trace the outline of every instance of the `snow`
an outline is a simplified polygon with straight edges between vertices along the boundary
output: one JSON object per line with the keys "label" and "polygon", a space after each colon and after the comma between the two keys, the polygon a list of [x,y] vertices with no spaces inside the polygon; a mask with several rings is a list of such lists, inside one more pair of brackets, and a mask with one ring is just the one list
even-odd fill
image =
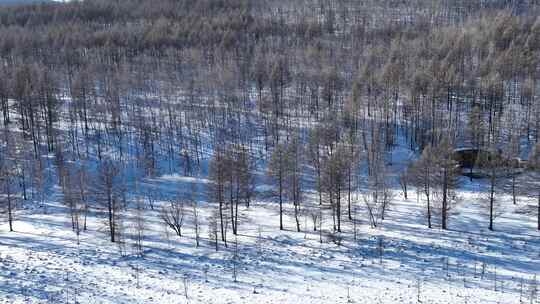
{"label": "snow", "polygon": [[[156,211],[146,210],[146,227],[143,258],[136,255],[129,237],[121,254],[118,245],[109,243],[103,219],[93,215],[89,220],[89,231],[83,232],[77,246],[77,236],[70,230],[70,220],[61,204],[50,201],[44,216],[41,209],[26,208],[15,223],[15,232],[9,234],[6,223],[0,226],[0,303],[317,303],[417,303],[419,296],[422,303],[520,303],[529,299],[533,276],[540,274],[540,233],[535,229],[534,216],[516,212],[520,208],[512,206],[510,198],[504,198],[504,211],[495,221],[496,231],[488,231],[484,205],[471,190],[482,188],[480,184],[464,181],[460,204],[454,209],[449,222],[450,230],[428,229],[425,225],[423,201],[410,192],[408,201],[398,193],[381,227],[370,228],[367,222],[360,225],[357,240],[353,239],[352,224],[345,219],[342,245],[330,242],[325,232],[321,245],[318,232],[311,231],[311,219],[306,219],[308,231],[294,232],[294,218],[286,216],[286,231],[279,231],[278,207],[271,202],[259,201],[242,210],[238,239],[238,268],[237,283],[233,277],[234,236],[229,232],[229,247],[225,249],[221,243],[218,253],[207,239],[206,222],[209,206],[204,204],[201,211],[203,220],[201,246],[196,248],[191,222],[184,226],[185,236],[179,237],[165,230]],[[207,182],[207,180],[168,175],[151,182],[158,183]],[[383,257],[379,258],[379,237],[384,244]],[[322,225],[327,231],[331,226],[328,220]],[[127,233],[132,232],[127,221]],[[361,219],[365,210],[359,209]]]}
{"label": "snow", "polygon": [[[439,214],[434,214],[434,229],[426,228],[424,196],[417,197],[414,189],[409,189],[409,198],[405,200],[399,188],[396,177],[416,155],[408,149],[403,137],[399,135],[397,145],[387,159],[396,185],[394,199],[381,225],[375,228],[369,226],[367,212],[357,192],[353,195],[360,223],[355,241],[353,224],[346,217],[346,203],[343,207],[343,224],[340,244],[330,236],[331,226],[330,210],[325,210],[322,239],[318,231],[312,231],[312,221],[307,213],[301,218],[302,232],[296,232],[291,203],[285,202],[285,231],[279,231],[279,216],[277,202],[266,194],[272,190],[259,171],[257,189],[260,194],[249,208],[241,206],[238,242],[238,258],[235,260],[235,238],[228,228],[228,249],[220,242],[218,252],[208,239],[207,220],[214,206],[206,199],[207,176],[188,177],[177,174],[166,174],[146,180],[140,191],[155,191],[156,209],[145,208],[144,255],[139,257],[134,245],[134,213],[124,213],[125,242],[121,245],[111,243],[107,234],[106,219],[102,214],[93,211],[88,219],[88,230],[78,236],[72,231],[69,212],[61,202],[60,190],[52,187],[44,208],[27,201],[16,215],[15,232],[8,232],[8,223],[0,222],[0,303],[304,303],[419,303],[499,303],[533,303],[530,299],[534,275],[540,281],[540,233],[536,228],[535,207],[535,200],[522,196],[515,206],[510,196],[499,196],[494,232],[488,230],[487,206],[480,196],[486,186],[486,181],[462,177],[459,184],[458,203],[451,211],[448,231],[439,229]],[[200,208],[201,230],[201,246],[196,248],[191,213],[183,229],[183,236],[179,237],[162,225],[158,210],[164,196],[187,195],[192,189],[196,189]],[[318,201],[316,193],[308,193],[305,205]],[[207,160],[202,160],[202,172],[207,172]],[[235,264],[238,270],[236,283],[232,273]],[[384,248],[381,259],[379,247],[381,240]]]}

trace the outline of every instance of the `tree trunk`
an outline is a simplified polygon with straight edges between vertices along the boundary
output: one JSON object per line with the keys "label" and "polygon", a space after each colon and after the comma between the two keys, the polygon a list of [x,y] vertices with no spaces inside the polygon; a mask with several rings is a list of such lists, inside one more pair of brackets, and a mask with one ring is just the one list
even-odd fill
{"label": "tree trunk", "polygon": [[538,202],[537,223],[537,227],[539,231],[540,229],[540,191],[539,189],[538,198]]}
{"label": "tree trunk", "polygon": [[[317,187],[319,199],[319,205],[322,205],[322,192],[321,177],[321,173],[320,164],[318,164],[317,167]],[[318,150],[318,145],[317,148]],[[318,151],[317,154],[318,155]],[[318,157],[320,156],[316,156]]]}
{"label": "tree trunk", "polygon": [[494,202],[494,184],[493,180],[492,180],[490,188],[490,209],[489,230],[493,231],[493,220],[494,214],[493,216]]}
{"label": "tree trunk", "polygon": [[443,192],[442,211],[442,229],[445,230],[447,229],[447,209],[448,201],[447,203],[448,197],[447,193],[448,191],[448,178],[446,169],[444,170],[443,183]]}
{"label": "tree trunk", "polygon": [[301,232],[300,225],[298,214],[299,214],[298,207],[298,203],[296,203],[294,204],[295,212],[295,217],[297,229],[297,232]]}
{"label": "tree trunk", "polygon": [[235,205],[233,195],[233,188],[232,190],[233,185],[232,178],[231,179],[230,198],[230,208],[231,224],[234,236],[235,234],[236,236],[236,230],[234,212],[234,207]]}
{"label": "tree trunk", "polygon": [[238,210],[239,200],[237,197],[235,204],[235,210],[234,225],[235,229],[234,234],[237,235],[238,231]]}
{"label": "tree trunk", "polygon": [[[283,194],[282,196],[283,189],[282,172],[282,168],[280,168],[279,177],[279,202],[280,216],[279,214],[280,220],[280,230],[284,230],[283,225]],[[280,165],[281,167],[281,164]]]}
{"label": "tree trunk", "polygon": [[337,211],[336,209],[337,215],[337,231],[340,232],[341,232],[341,192],[340,188],[339,186],[336,193],[337,195]]}
{"label": "tree trunk", "polygon": [[408,194],[407,185],[407,181],[405,181],[403,182],[404,198],[406,200],[408,200]]}
{"label": "tree trunk", "polygon": [[115,228],[113,211],[114,207],[114,197],[112,200],[109,196],[108,205],[108,214],[109,220],[110,236],[111,242],[115,243]]}
{"label": "tree trunk", "polygon": [[222,241],[223,241],[226,247],[227,247],[226,235],[225,233],[223,209],[223,204],[222,200],[220,200],[219,205],[220,224],[221,234]]}
{"label": "tree trunk", "polygon": [[88,230],[87,229],[87,221],[88,209],[88,205],[85,201],[84,215],[83,230],[84,231]]}
{"label": "tree trunk", "polygon": [[514,172],[511,173],[513,173],[512,176],[512,194],[513,204],[515,205],[517,204],[516,191],[515,187],[516,185],[516,180]]}
{"label": "tree trunk", "polygon": [[25,172],[24,167],[22,167],[21,174],[20,179],[21,177],[21,184],[23,195],[23,200],[27,201],[27,192]]}
{"label": "tree trunk", "polygon": [[9,180],[7,180],[7,185],[6,187],[8,207],[8,213],[9,231],[12,232],[13,232],[13,212],[10,188],[9,184]]}
{"label": "tree trunk", "polygon": [[431,213],[430,196],[429,191],[426,191],[425,193],[427,200],[427,212],[428,228],[432,229],[431,217]]}
{"label": "tree trunk", "polygon": [[353,217],[352,219],[351,202],[351,168],[349,168],[348,171],[348,219],[352,221]]}

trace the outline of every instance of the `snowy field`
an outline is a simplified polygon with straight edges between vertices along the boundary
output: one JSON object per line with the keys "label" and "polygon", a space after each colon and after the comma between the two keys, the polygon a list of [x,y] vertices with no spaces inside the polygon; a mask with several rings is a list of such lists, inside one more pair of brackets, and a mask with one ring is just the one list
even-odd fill
{"label": "snowy field", "polygon": [[[407,201],[397,189],[395,199],[381,225],[372,229],[366,221],[357,227],[357,236],[355,241],[352,224],[345,219],[341,244],[324,234],[321,244],[319,232],[313,232],[310,218],[304,219],[309,231],[295,232],[293,216],[286,216],[286,231],[280,231],[277,205],[267,201],[258,201],[249,208],[243,208],[237,241],[230,232],[228,249],[221,242],[218,253],[208,238],[205,207],[201,208],[201,245],[196,249],[193,227],[188,218],[181,238],[164,228],[157,211],[145,210],[144,256],[138,256],[128,233],[134,232],[131,221],[124,222],[126,236],[123,247],[109,242],[104,217],[93,215],[89,220],[87,232],[81,233],[78,246],[76,233],[71,232],[69,213],[60,203],[49,202],[45,212],[28,208],[20,213],[14,225],[15,232],[9,233],[5,222],[0,227],[0,303],[348,303],[536,303],[534,275],[540,275],[540,234],[535,228],[534,216],[521,213],[524,201],[513,207],[510,199],[503,205],[504,210],[495,220],[495,232],[487,231],[486,206],[474,195],[463,190],[459,193],[461,201],[454,209],[449,221],[450,230],[428,229],[425,224],[424,202],[411,191]],[[170,176],[154,181],[166,183],[185,182],[185,178]],[[478,184],[465,181],[462,189],[475,189]],[[366,210],[359,206],[357,217],[367,219]],[[329,221],[322,226],[325,232],[331,228]],[[203,183],[205,181],[189,179],[189,182]]]}

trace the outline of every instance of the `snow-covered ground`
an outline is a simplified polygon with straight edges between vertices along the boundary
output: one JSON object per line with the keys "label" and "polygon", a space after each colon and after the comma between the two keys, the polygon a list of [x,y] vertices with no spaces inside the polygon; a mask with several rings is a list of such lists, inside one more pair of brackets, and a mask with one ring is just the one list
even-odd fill
{"label": "snow-covered ground", "polygon": [[[229,232],[229,248],[224,248],[221,242],[218,253],[208,239],[207,225],[208,205],[202,205],[202,245],[196,249],[191,219],[184,225],[184,236],[179,237],[164,228],[156,211],[145,210],[144,256],[138,256],[128,235],[123,249],[109,242],[103,216],[93,215],[89,220],[89,231],[81,233],[79,246],[66,209],[52,200],[48,203],[46,216],[41,209],[27,208],[20,212],[14,226],[16,232],[8,233],[7,223],[0,226],[0,303],[347,303],[494,303],[532,303],[530,297],[535,286],[533,277],[540,274],[540,234],[535,228],[534,216],[519,212],[525,203],[523,199],[516,208],[508,198],[502,205],[505,211],[495,219],[495,232],[487,231],[486,207],[469,189],[476,189],[478,184],[464,181],[460,202],[453,210],[448,231],[426,228],[423,200],[410,193],[406,201],[398,191],[383,223],[378,228],[370,228],[366,220],[358,228],[357,240],[354,240],[352,224],[345,219],[341,245],[335,244],[325,235],[321,244],[318,232],[313,232],[310,218],[304,219],[309,231],[294,232],[294,218],[286,216],[286,231],[279,231],[277,205],[262,199],[241,211],[241,222],[237,239],[238,258],[234,258],[235,238]],[[167,176],[153,182],[175,183],[175,176]],[[367,219],[365,211],[360,205],[357,214],[360,219]],[[131,221],[125,221],[124,226],[127,233],[133,232]],[[202,192],[204,180],[190,179],[199,184]],[[328,217],[322,228],[331,229]],[[238,270],[236,283],[233,276],[235,265]]]}

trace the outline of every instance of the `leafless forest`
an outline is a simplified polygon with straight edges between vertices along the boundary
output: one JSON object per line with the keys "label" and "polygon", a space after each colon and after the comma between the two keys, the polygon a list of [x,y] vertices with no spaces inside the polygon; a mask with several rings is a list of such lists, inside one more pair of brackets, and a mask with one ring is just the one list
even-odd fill
{"label": "leafless forest", "polygon": [[[478,173],[486,180],[486,229],[497,230],[498,199],[502,195],[512,195],[514,204],[533,201],[522,217],[540,222],[540,17],[540,3],[535,0],[418,0],[314,1],[252,0],[89,0],[4,7],[0,10],[1,198],[2,220],[16,230],[18,213],[32,207],[47,212],[44,202],[57,190],[77,234],[86,232],[89,213],[101,217],[108,226],[104,238],[121,242],[125,212],[143,217],[140,209],[157,209],[160,221],[181,237],[184,229],[196,230],[197,246],[203,221],[205,238],[217,248],[230,245],[230,236],[243,231],[239,213],[260,196],[272,200],[279,213],[280,229],[319,231],[325,229],[337,239],[345,225],[360,220],[374,227],[383,221],[397,186],[406,198],[409,190],[420,194],[426,201],[425,226],[447,229],[452,226],[451,207],[461,203],[455,194],[463,169],[456,155],[462,148],[480,152],[469,158],[471,178]],[[144,181],[165,173],[209,178],[208,186],[168,193],[146,190]],[[391,152],[401,144],[413,155],[405,166],[395,166]],[[198,211],[201,192],[213,210],[210,217],[202,219]],[[283,209],[290,210],[296,225],[283,227]],[[368,215],[357,216],[355,206],[366,206]]]}

